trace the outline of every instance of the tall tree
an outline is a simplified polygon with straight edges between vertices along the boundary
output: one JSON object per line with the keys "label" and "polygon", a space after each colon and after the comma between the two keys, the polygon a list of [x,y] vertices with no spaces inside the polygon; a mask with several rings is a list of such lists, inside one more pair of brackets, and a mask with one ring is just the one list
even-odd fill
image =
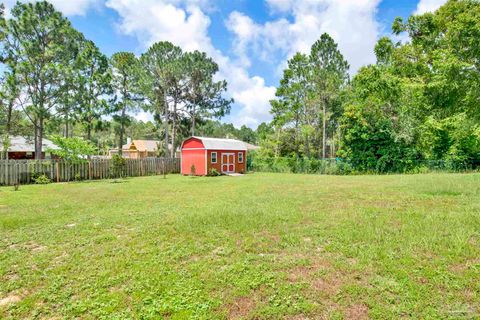
{"label": "tall tree", "polygon": [[42,153],[42,142],[44,134],[44,124],[59,101],[65,89],[65,73],[69,66],[73,52],[68,42],[73,30],[68,20],[49,3],[45,1],[31,3],[17,3],[11,11],[12,17],[7,24],[8,33],[5,46],[7,55],[15,59],[15,71],[21,84],[20,91],[25,100],[22,106],[34,126],[35,136],[35,158],[40,160]]}
{"label": "tall tree", "polygon": [[[182,59],[183,53],[180,48],[168,42],[159,42],[152,45],[140,58],[140,77],[139,82],[142,92],[146,98],[146,109],[154,113],[156,119],[162,121],[164,132],[164,141],[165,155],[171,154],[172,158],[175,154],[176,133],[178,114],[178,108],[184,96],[183,94],[185,86],[185,71]],[[169,125],[170,119],[172,122],[172,147],[169,151]]]}
{"label": "tall tree", "polygon": [[313,68],[313,79],[315,96],[318,102],[321,106],[322,120],[322,158],[326,157],[327,121],[327,113],[334,104],[335,99],[338,97],[342,88],[348,80],[348,76],[349,64],[344,58],[334,40],[325,32],[313,45],[310,54],[310,58]]}
{"label": "tall tree", "polygon": [[126,128],[129,123],[129,119],[128,111],[137,111],[141,99],[138,92],[138,85],[139,61],[132,52],[118,52],[113,55],[110,60],[113,74],[113,80],[112,82],[115,93],[113,103],[115,115],[114,114],[114,119],[119,125],[118,153],[122,155],[122,148],[124,141],[124,136]]}
{"label": "tall tree", "polygon": [[[9,70],[8,64],[4,67],[9,71],[5,71],[1,80],[0,87],[0,138],[4,146],[10,145],[10,137],[14,131],[18,131],[18,124],[16,120],[20,120],[19,111],[15,108],[19,93],[18,82],[18,78],[16,77],[15,70]],[[7,149],[9,148],[3,148],[6,150],[0,150],[0,159],[4,158],[6,159],[8,154]],[[17,130],[13,130],[16,125]]]}
{"label": "tall tree", "polygon": [[111,93],[111,73],[109,68],[108,59],[105,55],[101,53],[97,46],[90,40],[80,41],[78,57],[75,62],[75,68],[73,81],[76,88],[77,96],[76,111],[78,115],[78,121],[84,125],[86,139],[91,142],[92,140],[92,132],[95,128],[96,124],[101,120],[102,115],[107,114],[108,105],[105,97]]}
{"label": "tall tree", "polygon": [[308,101],[311,90],[311,66],[308,57],[298,52],[294,57],[289,60],[287,68],[284,70],[282,78],[276,92],[277,99],[271,101],[273,118],[274,125],[278,127],[288,126],[293,126],[294,130],[294,135],[293,139],[295,147],[294,151],[298,159],[303,138],[304,144],[304,152],[305,156],[310,157],[310,148],[309,144],[310,134],[310,111],[308,107]]}
{"label": "tall tree", "polygon": [[233,99],[227,99],[222,96],[227,91],[227,83],[225,80],[219,81],[214,81],[214,77],[218,70],[218,65],[203,52],[195,51],[185,53],[182,60],[187,69],[187,86],[185,92],[185,96],[186,110],[189,115],[191,123],[191,136],[195,135],[195,130],[197,117],[204,117],[209,118],[214,117],[219,118],[229,113]]}

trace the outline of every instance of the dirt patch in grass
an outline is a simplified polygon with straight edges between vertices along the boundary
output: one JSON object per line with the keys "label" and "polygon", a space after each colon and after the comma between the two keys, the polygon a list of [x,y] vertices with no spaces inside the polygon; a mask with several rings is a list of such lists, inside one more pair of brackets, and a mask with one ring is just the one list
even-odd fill
{"label": "dirt patch in grass", "polygon": [[273,243],[277,243],[281,241],[281,237],[277,234],[266,231],[260,231],[262,232],[258,233],[256,238],[262,240],[266,240]]}
{"label": "dirt patch in grass", "polygon": [[366,305],[360,304],[356,304],[347,308],[345,312],[345,319],[353,320],[357,320],[368,319],[368,308]]}
{"label": "dirt patch in grass", "polygon": [[15,303],[21,301],[22,297],[13,293],[1,299],[0,300],[0,306],[4,306]]}
{"label": "dirt patch in grass", "polygon": [[296,282],[303,281],[307,280],[312,272],[314,271],[312,266],[298,266],[291,269],[288,275],[288,280],[291,282]]}
{"label": "dirt patch in grass", "polygon": [[339,291],[341,286],[342,286],[343,282],[340,278],[341,277],[330,276],[327,278],[322,278],[314,279],[312,283],[312,288],[316,291],[318,291],[326,294],[330,296],[336,295]]}
{"label": "dirt patch in grass", "polygon": [[20,279],[20,277],[17,273],[13,272],[12,272],[5,274],[3,278],[7,281],[16,281]]}
{"label": "dirt patch in grass", "polygon": [[302,257],[307,258],[312,262],[307,265],[296,266],[288,270],[288,274],[287,278],[290,282],[297,283],[302,282],[307,284],[304,294],[310,297],[321,307],[315,309],[312,315],[305,316],[301,314],[298,319],[329,319],[339,314],[343,314],[346,319],[368,319],[368,307],[361,303],[352,305],[347,307],[338,304],[337,297],[341,300],[344,295],[341,289],[346,285],[354,285],[365,288],[369,287],[368,280],[371,274],[370,270],[363,270],[359,271],[351,268],[359,263],[355,258],[341,258],[347,262],[348,266],[344,268],[333,264],[334,260],[340,257],[330,255],[327,253],[316,250],[314,255],[306,256]]}
{"label": "dirt patch in grass", "polygon": [[23,245],[15,244],[10,245],[8,248],[13,250],[22,249],[29,250],[33,252],[39,252],[44,250],[48,248],[35,242],[31,241],[24,244]]}
{"label": "dirt patch in grass", "polygon": [[284,319],[287,320],[309,320],[314,318],[311,318],[303,314],[297,314],[299,315],[288,316]]}
{"label": "dirt patch in grass", "polygon": [[240,319],[244,318],[254,309],[256,304],[252,297],[240,297],[234,300],[234,302],[228,306],[228,319]]}
{"label": "dirt patch in grass", "polygon": [[[311,261],[309,265],[302,265],[296,266],[288,270],[288,279],[293,282],[300,280],[311,279],[317,271],[322,270],[326,271],[332,269],[331,262],[326,258],[322,256],[318,255],[311,256],[309,255],[300,254],[297,256],[293,257],[287,253],[282,253],[282,259],[287,260],[293,258],[297,260],[306,259]],[[323,250],[316,250],[321,252]]]}
{"label": "dirt patch in grass", "polygon": [[473,267],[475,267],[480,266],[480,259],[472,259],[468,260],[463,263],[455,264],[451,266],[450,267],[451,272],[458,274],[460,274],[464,272]]}

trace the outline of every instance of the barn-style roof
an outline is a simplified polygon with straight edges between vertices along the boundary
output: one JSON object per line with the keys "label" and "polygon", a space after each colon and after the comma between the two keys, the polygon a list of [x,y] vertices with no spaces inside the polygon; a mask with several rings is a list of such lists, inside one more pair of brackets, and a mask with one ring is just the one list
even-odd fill
{"label": "barn-style roof", "polygon": [[[34,152],[35,148],[34,139],[32,138],[27,138],[20,136],[11,136],[10,139],[10,145],[7,152]],[[54,143],[47,139],[43,138],[42,141],[42,150],[44,153],[48,149],[59,149]],[[3,146],[0,140],[0,150],[3,150]]]}
{"label": "barn-style roof", "polygon": [[206,137],[202,137],[194,136],[191,138],[195,138],[201,140],[205,148],[205,149],[212,150],[247,150],[247,147],[244,142],[240,141],[241,140],[229,139],[212,138]]}

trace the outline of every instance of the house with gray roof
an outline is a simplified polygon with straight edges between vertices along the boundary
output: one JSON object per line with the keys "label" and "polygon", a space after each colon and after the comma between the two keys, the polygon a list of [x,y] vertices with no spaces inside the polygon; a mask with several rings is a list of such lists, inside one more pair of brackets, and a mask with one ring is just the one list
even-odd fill
{"label": "house with gray roof", "polygon": [[[8,159],[13,159],[17,160],[26,159],[35,159],[35,146],[34,137],[11,136],[10,139],[10,143],[7,149]],[[52,141],[44,138],[42,140],[42,159],[51,158],[51,156],[48,152],[49,149],[59,149]],[[2,154],[5,151],[2,140],[0,143],[0,150]]]}

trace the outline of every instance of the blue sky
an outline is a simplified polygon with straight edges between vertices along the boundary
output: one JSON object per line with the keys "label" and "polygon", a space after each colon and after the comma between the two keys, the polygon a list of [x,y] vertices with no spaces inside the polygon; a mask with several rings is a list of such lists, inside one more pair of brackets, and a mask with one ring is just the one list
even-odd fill
{"label": "blue sky", "polygon": [[[244,124],[254,128],[263,121],[271,120],[268,101],[273,97],[287,59],[298,51],[307,52],[314,41],[324,32],[328,32],[337,41],[342,52],[350,63],[352,75],[363,65],[375,62],[373,48],[377,39],[384,35],[390,35],[390,25],[396,16],[407,17],[412,14],[435,10],[446,0],[67,0],[50,0],[53,4],[69,18],[75,27],[96,43],[103,52],[109,56],[118,51],[131,51],[139,55],[154,42],[164,40],[170,41],[186,50],[201,50],[213,57],[221,67],[218,77],[226,79],[229,84],[228,95],[236,99],[231,114],[222,120],[239,126]],[[142,112],[136,115],[140,119],[151,119],[150,115]],[[6,0],[7,8],[12,6],[15,0]]]}

